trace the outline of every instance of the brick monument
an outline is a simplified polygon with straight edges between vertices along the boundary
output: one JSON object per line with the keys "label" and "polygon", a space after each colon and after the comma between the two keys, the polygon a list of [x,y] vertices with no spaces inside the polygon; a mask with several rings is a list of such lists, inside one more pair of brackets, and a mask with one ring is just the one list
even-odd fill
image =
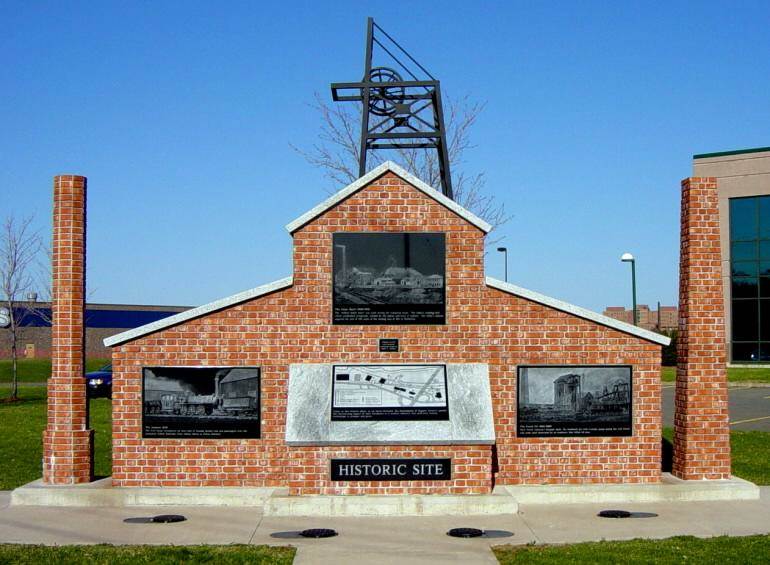
{"label": "brick monument", "polygon": [[52,374],[48,384],[48,410],[47,425],[44,433],[43,480],[50,484],[72,484],[88,482],[93,478],[93,431],[88,428],[88,407],[84,374],[85,363],[84,354],[85,332],[84,328],[86,255],[86,177],[74,175],[61,175],[54,178],[54,204],[52,265],[53,285],[52,308]]}
{"label": "brick monument", "polygon": [[681,217],[680,280],[679,296],[680,324],[678,340],[678,363],[676,381],[673,475],[685,479],[726,479],[730,477],[730,451],[723,288],[721,274],[720,232],[718,210],[717,185],[715,178],[689,178],[682,181]]}
{"label": "brick monument", "polygon": [[[498,485],[659,483],[661,479],[661,349],[669,338],[484,275],[484,239],[491,226],[391,162],[383,164],[286,226],[293,239],[293,275],[106,339],[113,350],[113,485],[117,487],[286,487],[289,495],[422,494],[485,494]],[[714,179],[688,179],[683,183],[682,218],[680,357],[677,376],[674,475],[686,479],[728,479],[730,463],[716,195]],[[85,177],[56,176],[54,191],[54,368],[49,387],[48,425],[44,435],[44,482],[51,484],[71,484],[91,481],[92,445],[83,375],[83,299],[85,280]]]}
{"label": "brick monument", "polygon": [[[659,483],[661,475],[660,349],[665,337],[507,283],[484,277],[484,238],[491,226],[395,165],[387,162],[287,226],[293,238],[293,276],[107,339],[113,350],[113,484],[117,486],[286,486],[291,494],[473,494],[490,492],[495,484]],[[338,395],[318,395],[312,405],[313,426],[286,407],[302,405],[300,395],[331,389],[333,366],[367,364],[375,369],[421,365],[446,367],[450,415],[442,422],[340,422],[329,419]],[[225,411],[228,400],[217,384],[191,393],[179,390],[178,383],[188,386],[187,375],[169,385],[183,367],[195,368],[250,367],[259,369],[260,430],[256,438],[158,437],[150,421],[178,422],[198,411],[200,423]],[[441,318],[429,322],[337,323],[333,289],[355,278],[359,286],[349,294],[420,296],[433,291],[407,286],[445,287]],[[353,262],[355,234],[421,234],[442,242],[440,276],[393,264],[375,271],[365,261],[333,271],[336,263]],[[364,469],[398,469],[403,460],[449,462],[452,476],[428,480],[338,480],[333,471],[340,461],[379,462]],[[567,413],[576,423],[555,428],[550,424],[529,425],[517,412],[517,403],[531,402],[528,419],[545,412],[554,420]],[[527,366],[533,397],[517,396],[517,383]],[[566,379],[578,384],[555,405],[553,389]],[[294,378],[300,374],[317,379],[311,390],[296,388]],[[596,389],[590,381],[604,370],[618,376]],[[380,339],[397,339],[396,350],[381,350]],[[472,379],[481,384],[469,394],[458,392]],[[392,387],[419,396],[424,388]],[[550,370],[543,389],[533,383]],[[603,429],[584,425],[594,415]],[[482,408],[463,412],[471,399]],[[534,396],[541,388],[545,404],[538,405]],[[373,394],[364,400],[380,402],[382,395]],[[489,428],[475,424],[489,416]],[[353,305],[352,310],[385,308]]]}

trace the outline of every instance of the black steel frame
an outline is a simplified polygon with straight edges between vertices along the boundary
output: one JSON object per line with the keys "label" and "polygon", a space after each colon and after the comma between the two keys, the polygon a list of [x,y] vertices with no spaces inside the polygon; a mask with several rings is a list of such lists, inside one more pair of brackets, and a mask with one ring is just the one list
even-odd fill
{"label": "black steel frame", "polygon": [[[341,102],[353,101],[362,103],[362,116],[359,155],[359,177],[366,173],[367,152],[371,150],[388,149],[433,149],[437,150],[442,194],[453,199],[453,194],[441,95],[440,83],[369,16],[367,23],[364,76],[361,82],[344,82],[331,84],[332,97],[334,101]],[[385,82],[372,80],[372,71],[385,69],[392,78],[400,78],[397,72],[391,69],[372,66],[373,49],[376,44],[414,80],[397,80]],[[385,38],[419,68],[430,80],[420,80],[375,34],[375,30],[382,33]],[[383,116],[372,111],[373,103],[390,108],[390,113]],[[432,110],[431,117],[419,115],[428,110]]]}

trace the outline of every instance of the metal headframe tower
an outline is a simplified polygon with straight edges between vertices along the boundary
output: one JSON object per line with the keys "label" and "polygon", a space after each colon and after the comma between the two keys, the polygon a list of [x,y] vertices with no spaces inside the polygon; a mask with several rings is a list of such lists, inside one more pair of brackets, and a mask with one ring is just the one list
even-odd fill
{"label": "metal headframe tower", "polygon": [[[367,151],[382,149],[435,149],[437,153],[442,193],[453,199],[451,178],[441,97],[440,84],[434,77],[370,17],[367,22],[364,76],[360,82],[331,83],[333,101],[354,101],[362,103],[362,117],[359,156],[359,177],[366,173]],[[411,80],[404,80],[396,68],[372,65],[375,47],[389,57]]]}

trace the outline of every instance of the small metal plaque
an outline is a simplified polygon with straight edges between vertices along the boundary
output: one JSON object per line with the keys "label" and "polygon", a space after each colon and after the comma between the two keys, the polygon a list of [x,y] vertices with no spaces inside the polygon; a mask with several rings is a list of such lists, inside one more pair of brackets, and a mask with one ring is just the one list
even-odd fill
{"label": "small metal plaque", "polygon": [[395,338],[380,338],[379,341],[379,352],[399,352],[399,340]]}
{"label": "small metal plaque", "polygon": [[379,481],[432,480],[451,480],[451,458],[429,458],[425,459],[407,458],[399,459],[331,459],[331,481]]}

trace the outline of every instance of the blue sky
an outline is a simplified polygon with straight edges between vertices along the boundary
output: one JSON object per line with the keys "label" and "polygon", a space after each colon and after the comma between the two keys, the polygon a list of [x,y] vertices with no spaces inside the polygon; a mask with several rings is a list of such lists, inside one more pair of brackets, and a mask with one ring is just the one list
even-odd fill
{"label": "blue sky", "polygon": [[[770,145],[770,42],[767,35],[770,9],[768,2],[371,2],[55,2],[3,2],[0,6],[0,214],[35,215],[37,227],[49,237],[52,177],[60,173],[84,174],[89,178],[88,276],[94,302],[198,305],[291,274],[290,239],[283,226],[323,199],[331,187],[320,171],[307,164],[288,144],[313,145],[321,121],[308,105],[316,91],[329,99],[329,82],[357,80],[362,72],[365,17],[371,15],[442,81],[444,95],[486,101],[486,108],[472,134],[476,147],[467,155],[466,172],[485,171],[488,187],[514,217],[500,230],[509,249],[509,281],[598,311],[607,305],[630,305],[630,269],[618,259],[625,250],[637,255],[639,303],[674,303],[677,297],[679,181],[690,174],[692,154]],[[487,274],[502,278],[502,257],[496,252],[487,258]]]}

